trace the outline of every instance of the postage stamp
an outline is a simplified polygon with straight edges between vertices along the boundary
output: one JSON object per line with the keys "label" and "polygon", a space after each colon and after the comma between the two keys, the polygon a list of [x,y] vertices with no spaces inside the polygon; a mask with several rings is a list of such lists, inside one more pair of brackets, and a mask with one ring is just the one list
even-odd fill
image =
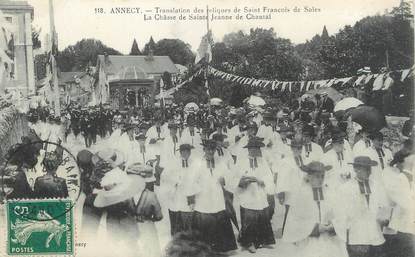
{"label": "postage stamp", "polygon": [[9,255],[69,255],[73,254],[74,236],[72,203],[70,200],[52,199],[30,200],[8,201],[7,204],[7,250]]}

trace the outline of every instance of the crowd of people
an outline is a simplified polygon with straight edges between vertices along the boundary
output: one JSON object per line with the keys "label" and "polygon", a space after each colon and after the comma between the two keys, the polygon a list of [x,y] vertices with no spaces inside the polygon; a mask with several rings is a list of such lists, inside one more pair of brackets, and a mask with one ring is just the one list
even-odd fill
{"label": "crowd of people", "polygon": [[[394,153],[384,145],[382,132],[366,130],[350,120],[337,120],[333,114],[334,102],[323,92],[316,101],[304,97],[297,106],[283,108],[246,106],[240,107],[203,105],[195,106],[173,105],[163,108],[139,109],[123,112],[113,110],[107,106],[84,108],[68,108],[60,120],[50,119],[60,124],[64,143],[69,134],[83,134],[86,148],[78,153],[77,158],[81,173],[81,189],[86,198],[83,207],[82,230],[93,233],[97,231],[103,212],[107,212],[107,232],[115,240],[127,240],[133,251],[137,240],[141,240],[147,249],[142,256],[159,256],[156,223],[168,222],[172,238],[181,237],[187,233],[196,233],[199,240],[213,252],[231,253],[239,248],[255,253],[259,248],[276,248],[276,237],[292,245],[291,256],[413,256],[415,243],[413,161],[411,132],[399,151]],[[94,152],[90,147],[103,141],[109,146]],[[276,225],[275,210],[283,209],[283,220]],[[166,252],[175,252],[170,247]]]}

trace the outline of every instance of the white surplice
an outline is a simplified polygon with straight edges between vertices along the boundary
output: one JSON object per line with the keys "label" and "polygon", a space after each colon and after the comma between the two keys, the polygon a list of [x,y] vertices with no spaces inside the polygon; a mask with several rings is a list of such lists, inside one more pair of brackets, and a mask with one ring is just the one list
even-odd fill
{"label": "white surplice", "polygon": [[323,197],[318,202],[314,200],[313,190],[307,182],[303,181],[297,189],[291,191],[291,195],[290,206],[286,221],[282,239],[284,242],[295,243],[293,253],[288,256],[297,256],[324,257],[341,256],[348,257],[345,241],[341,240],[337,235],[330,235],[324,232],[317,237],[309,237],[317,224],[332,224],[336,233],[344,233],[345,228],[342,216],[342,210],[338,200],[338,196],[335,190],[325,183],[321,189]]}
{"label": "white surplice", "polygon": [[202,159],[194,160],[195,164],[195,176],[194,185],[196,189],[195,196],[195,205],[194,210],[203,213],[217,213],[225,210],[225,203],[223,191],[222,186],[219,181],[222,176],[225,180],[225,187],[229,192],[232,188],[228,188],[230,184],[230,179],[228,179],[229,174],[226,163],[217,159],[215,155],[215,168],[209,168],[206,159]]}
{"label": "white surplice", "polygon": [[[247,209],[256,210],[262,210],[268,206],[267,195],[274,195],[275,193],[274,175],[268,163],[265,158],[261,157],[256,158],[257,167],[254,165],[251,166],[251,159],[246,155],[239,158],[235,166],[235,170],[239,173],[235,182],[239,184],[240,179],[244,176],[253,177],[264,182],[265,186],[262,187],[256,182],[249,183],[246,188],[242,188],[238,187],[236,191],[240,202],[240,206]],[[252,162],[254,162],[253,158]]]}
{"label": "white surplice", "polygon": [[198,191],[195,187],[194,181],[196,172],[196,168],[197,164],[193,158],[189,158],[187,161],[188,166],[183,165],[183,161],[181,158],[177,158],[174,163],[166,167],[161,177],[161,185],[165,190],[168,200],[168,210],[175,211],[190,212],[191,210],[189,206],[187,201],[188,197],[193,195]]}
{"label": "white surplice", "polygon": [[[384,243],[385,239],[384,239],[380,224],[378,222],[378,218],[383,218],[383,209],[388,207],[389,203],[388,203],[385,189],[382,182],[375,176],[371,175],[368,182],[370,187],[369,204],[366,195],[361,193],[357,178],[353,177],[339,187],[338,192],[342,198],[341,202],[343,207],[344,216],[348,233],[349,244],[354,245],[380,245]],[[343,234],[338,235],[345,241],[347,240],[347,236]],[[366,188],[365,192],[369,192]]]}

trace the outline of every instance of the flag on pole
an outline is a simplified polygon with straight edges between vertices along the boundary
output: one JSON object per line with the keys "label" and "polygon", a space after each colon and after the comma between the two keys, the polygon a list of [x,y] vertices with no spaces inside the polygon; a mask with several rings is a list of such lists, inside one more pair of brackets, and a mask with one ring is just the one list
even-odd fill
{"label": "flag on pole", "polygon": [[49,7],[50,29],[50,48],[48,52],[48,65],[47,63],[48,78],[51,78],[52,83],[51,85],[53,89],[53,96],[54,114],[56,117],[60,117],[60,93],[58,79],[58,70],[55,57],[58,53],[57,34],[55,28],[54,19],[53,0],[49,0]]}
{"label": "flag on pole", "polygon": [[195,65],[203,60],[204,60],[208,63],[210,63],[212,59],[212,54],[210,42],[210,36],[211,32],[210,30],[207,34],[202,37],[199,47],[198,47],[196,56],[195,61]]}

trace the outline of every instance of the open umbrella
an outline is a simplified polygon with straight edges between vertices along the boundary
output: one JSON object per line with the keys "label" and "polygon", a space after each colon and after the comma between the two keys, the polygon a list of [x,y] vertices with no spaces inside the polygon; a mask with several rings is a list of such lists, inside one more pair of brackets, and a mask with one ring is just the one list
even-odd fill
{"label": "open umbrella", "polygon": [[347,97],[337,102],[337,103],[334,108],[334,112],[346,110],[351,108],[356,107],[360,105],[363,105],[364,103],[358,99],[353,97]]}
{"label": "open umbrella", "polygon": [[262,106],[266,104],[265,100],[262,98],[258,96],[252,95],[251,95],[247,102],[249,105],[254,106]]}
{"label": "open umbrella", "polygon": [[185,113],[186,112],[187,112],[191,111],[189,110],[198,111],[199,108],[197,104],[193,102],[189,102],[191,103],[186,104],[184,108]]}
{"label": "open umbrella", "polygon": [[210,99],[210,105],[217,106],[218,106],[222,105],[222,101],[223,103],[222,99],[218,98],[214,98]]}
{"label": "open umbrella", "polygon": [[357,123],[362,126],[362,129],[368,132],[378,131],[387,125],[385,118],[385,116],[378,110],[374,107],[370,106],[363,105],[353,108],[346,112],[344,118],[346,119],[351,116],[353,121]]}

